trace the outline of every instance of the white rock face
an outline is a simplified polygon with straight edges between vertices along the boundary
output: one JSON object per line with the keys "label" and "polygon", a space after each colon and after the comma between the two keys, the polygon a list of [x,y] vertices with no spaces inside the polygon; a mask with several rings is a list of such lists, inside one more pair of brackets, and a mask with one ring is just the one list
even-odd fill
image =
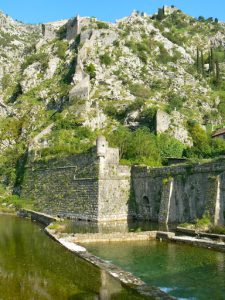
{"label": "white rock face", "polygon": [[185,127],[185,119],[183,115],[179,112],[177,111],[173,111],[171,116],[171,120],[173,120],[173,123],[170,124],[169,131],[170,135],[172,136],[181,142],[189,146],[192,146],[193,144],[190,138],[187,130]]}
{"label": "white rock face", "polygon": [[171,122],[171,118],[170,115],[165,112],[161,110],[158,110],[156,116],[156,132],[158,133],[162,133],[168,130],[170,126]]}
{"label": "white rock face", "polygon": [[5,104],[0,100],[0,117],[7,116],[9,112],[9,110]]}
{"label": "white rock face", "polygon": [[218,32],[215,36],[210,39],[211,45],[214,47],[225,46],[225,34],[224,34],[220,32]]}
{"label": "white rock face", "polygon": [[32,88],[36,87],[41,81],[41,80],[38,75],[41,73],[41,64],[38,62],[36,62],[26,68],[23,73],[23,79],[20,83],[22,88],[22,90],[24,93],[28,91]]}
{"label": "white rock face", "polygon": [[[176,24],[170,25],[174,21],[167,19],[159,23],[146,14],[141,15],[136,12],[130,16],[118,21],[114,24],[108,23],[101,29],[96,19],[86,17],[49,23],[42,26],[34,26],[22,24],[0,14],[2,25],[0,32],[0,38],[8,37],[6,45],[0,49],[0,96],[3,100],[0,104],[0,116],[6,116],[12,104],[12,111],[18,104],[15,99],[11,101],[8,89],[3,90],[2,79],[9,74],[10,82],[20,84],[24,94],[34,89],[34,98],[42,100],[36,105],[41,110],[31,107],[34,111],[30,118],[30,126],[36,129],[40,126],[40,132],[45,126],[38,124],[38,116],[50,111],[64,109],[64,104],[68,102],[74,109],[74,114],[81,114],[83,125],[88,126],[94,129],[104,128],[109,125],[116,127],[121,122],[128,127],[135,128],[139,126],[143,117],[141,113],[145,109],[154,107],[158,111],[157,118],[157,132],[167,132],[186,144],[191,145],[186,126],[187,120],[192,118],[202,124],[210,115],[218,116],[211,123],[217,125],[222,122],[218,112],[218,106],[221,100],[218,96],[214,95],[207,81],[195,73],[196,46],[200,44],[205,56],[211,46],[225,46],[225,26],[217,33],[213,24],[198,23],[189,17],[182,14],[182,20],[193,27],[193,32],[183,30],[176,35]],[[47,64],[36,61],[25,69],[21,75],[21,64],[32,54],[37,54],[37,61],[40,53],[45,53],[48,58]],[[169,103],[174,98],[183,100],[177,111],[167,114]],[[124,114],[121,119],[108,113],[108,108],[121,110]],[[58,28],[65,29],[65,39],[55,41]],[[57,46],[67,47],[64,57],[58,58]],[[131,107],[137,101],[143,101],[143,108]],[[19,116],[26,112],[26,104],[24,100],[24,107],[20,108],[23,112],[19,112]],[[221,64],[221,72],[225,78],[225,64]],[[201,34],[200,29],[201,25],[204,31],[209,29],[209,33]],[[23,127],[22,136],[26,136],[28,129]],[[65,83],[64,79],[69,74],[70,81]],[[73,102],[77,97],[81,100],[79,104]],[[76,38],[80,33],[80,42]],[[5,107],[3,103],[11,103]],[[205,71],[210,67],[206,64]]]}
{"label": "white rock face", "polygon": [[46,74],[46,78],[50,79],[51,78],[52,78],[55,73],[60,61],[61,60],[57,57],[55,57],[51,59],[50,60],[48,64],[48,68]]}

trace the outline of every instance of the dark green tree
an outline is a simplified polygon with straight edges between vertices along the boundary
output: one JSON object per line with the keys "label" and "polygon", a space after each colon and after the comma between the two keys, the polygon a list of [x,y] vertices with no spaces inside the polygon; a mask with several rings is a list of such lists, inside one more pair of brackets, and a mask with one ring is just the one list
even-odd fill
{"label": "dark green tree", "polygon": [[221,75],[219,62],[217,59],[215,63],[216,68],[216,72],[215,83],[216,86],[219,86],[221,82]]}
{"label": "dark green tree", "polygon": [[204,63],[204,58],[203,51],[201,51],[201,72],[204,78],[205,74]]}
{"label": "dark green tree", "polygon": [[196,60],[196,64],[197,72],[200,73],[201,73],[201,69],[200,58],[200,54],[198,46],[197,49],[197,54],[196,52],[197,55]]}
{"label": "dark green tree", "polygon": [[213,48],[211,48],[210,53],[210,73],[214,74],[215,70],[215,65],[214,52]]}

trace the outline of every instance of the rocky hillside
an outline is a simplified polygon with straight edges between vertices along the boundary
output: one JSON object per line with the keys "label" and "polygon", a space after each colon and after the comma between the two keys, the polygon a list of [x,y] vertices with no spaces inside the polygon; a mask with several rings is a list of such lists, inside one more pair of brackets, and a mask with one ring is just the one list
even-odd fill
{"label": "rocky hillside", "polygon": [[211,18],[206,20],[202,16],[197,20],[185,14],[174,7],[165,7],[153,16],[137,12],[114,23],[101,22],[94,18],[83,17],[40,25],[28,25],[17,22],[1,13],[0,48],[0,173],[5,183],[19,180],[27,153],[37,159],[88,151],[99,132],[107,135],[112,145],[121,147],[121,158],[134,163],[161,164],[166,156],[210,157],[223,154],[225,147],[222,141],[215,143],[209,138],[212,130],[225,124],[225,24]]}

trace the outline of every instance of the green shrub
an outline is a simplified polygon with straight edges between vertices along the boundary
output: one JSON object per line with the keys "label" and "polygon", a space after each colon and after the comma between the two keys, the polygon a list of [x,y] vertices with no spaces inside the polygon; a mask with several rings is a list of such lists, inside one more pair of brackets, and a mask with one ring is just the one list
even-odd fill
{"label": "green shrub", "polygon": [[187,42],[187,38],[186,37],[179,34],[178,32],[171,31],[169,32],[163,32],[163,35],[168,39],[175,44],[180,45],[178,46],[183,46],[185,42],[186,43]]}
{"label": "green shrub", "polygon": [[9,74],[5,74],[2,78],[1,82],[2,86],[3,91],[4,90],[8,88],[10,86],[11,82],[11,78]]}
{"label": "green shrub", "polygon": [[50,144],[48,148],[45,148],[40,151],[40,156],[46,159],[51,158],[55,156],[65,156],[69,154],[77,154],[86,152],[93,147],[94,140],[96,139],[96,133],[92,131],[87,127],[82,126],[77,126],[70,123],[68,124],[65,119],[64,122],[58,123],[54,129],[51,135],[50,140]]}
{"label": "green shrub", "polygon": [[131,94],[132,94],[137,97],[141,98],[148,99],[150,98],[152,93],[151,94],[151,89],[148,87],[144,85],[140,84],[131,84],[130,86],[130,90]]}
{"label": "green shrub", "polygon": [[126,110],[125,108],[119,109],[111,104],[108,104],[104,109],[104,114],[105,112],[108,116],[112,117],[121,122],[124,121],[124,120],[126,116]]}
{"label": "green shrub", "polygon": [[8,100],[9,103],[14,103],[21,94],[22,96],[23,90],[22,92],[22,88],[20,84],[21,83],[16,84],[13,89],[11,95]]}
{"label": "green shrub", "polygon": [[212,153],[212,151],[210,143],[210,139],[205,130],[198,124],[194,122],[189,122],[188,124],[188,128],[193,141],[193,147],[185,149],[185,155],[190,158],[190,157],[207,158],[211,157]]}
{"label": "green shrub", "polygon": [[221,155],[225,155],[225,140],[224,140],[220,138],[215,138],[211,140],[211,150],[212,148],[211,152],[213,153],[211,153],[212,157],[217,157]]}
{"label": "green shrub", "polygon": [[64,60],[66,57],[66,52],[68,48],[68,43],[67,41],[57,40],[55,43],[56,50],[56,54],[60,59]]}
{"label": "green shrub", "polygon": [[44,71],[48,68],[49,56],[47,53],[42,52],[40,53],[36,53],[29,56],[28,56],[24,62],[21,67],[22,69],[23,70],[24,70],[29,66],[36,62],[39,62],[41,65],[42,71]]}
{"label": "green shrub", "polygon": [[160,154],[157,147],[156,136],[152,134],[148,128],[144,127],[140,128],[133,132],[124,126],[120,126],[114,131],[109,135],[110,144],[120,149],[121,158],[125,162],[129,162],[133,164],[144,164],[152,166],[156,166],[161,164]]}
{"label": "green shrub", "polygon": [[60,27],[60,28],[57,33],[58,38],[63,39],[67,38],[66,37],[67,32],[67,28],[65,24],[64,26]]}
{"label": "green shrub", "polygon": [[91,79],[96,77],[96,69],[94,65],[92,64],[90,64],[86,66],[85,71],[89,74]]}
{"label": "green shrub", "polygon": [[119,47],[120,45],[119,41],[117,40],[116,39],[113,43],[114,48],[115,47]]}
{"label": "green shrub", "polygon": [[79,126],[81,125],[79,119],[77,119],[77,117],[73,115],[69,115],[64,118],[60,117],[58,117],[58,119],[55,123],[54,130],[56,130],[67,129],[65,130],[75,129]]}
{"label": "green shrub", "polygon": [[225,94],[224,92],[220,92],[219,96],[220,96],[221,101],[218,107],[219,112],[221,115],[224,121],[225,119]]}
{"label": "green shrub", "polygon": [[98,29],[109,29],[109,24],[105,23],[107,22],[97,21],[96,24]]}
{"label": "green shrub", "polygon": [[196,229],[208,229],[211,225],[212,224],[210,218],[209,213],[205,213],[201,219],[197,219],[196,225]]}
{"label": "green shrub", "polygon": [[157,136],[157,141],[158,147],[160,151],[161,158],[164,159],[170,157],[174,157],[181,158],[183,154],[183,151],[185,147],[181,142],[172,137],[171,137],[164,133]]}
{"label": "green shrub", "polygon": [[156,58],[158,62],[163,64],[167,64],[167,63],[172,61],[172,57],[171,56],[166,49],[163,44],[159,43],[158,44],[160,52],[158,56]]}
{"label": "green shrub", "polygon": [[141,62],[147,63],[149,54],[150,54],[151,50],[151,44],[150,39],[144,38],[143,39],[141,42],[137,42],[133,40],[127,41],[125,44],[127,47],[131,49],[133,53],[137,54],[137,56],[143,61]]}
{"label": "green shrub", "polygon": [[18,195],[10,195],[2,199],[2,202],[4,202],[8,204],[11,204],[15,206],[17,210],[22,208],[26,208],[29,209],[33,208],[33,204],[32,200],[20,198]]}
{"label": "green shrub", "polygon": [[144,99],[140,98],[137,98],[137,99],[127,106],[126,110],[126,114],[127,113],[134,111],[139,110],[143,107],[145,103]]}
{"label": "green shrub", "polygon": [[169,94],[168,101],[168,103],[167,112],[170,113],[176,109],[178,111],[182,108],[184,103],[186,99],[185,98],[180,96],[177,94],[171,93],[173,94]]}
{"label": "green shrub", "polygon": [[156,132],[156,118],[157,108],[153,107],[149,107],[142,110],[140,116],[140,125],[144,126],[149,128],[151,132]]}
{"label": "green shrub", "polygon": [[209,230],[210,233],[216,234],[220,234],[225,235],[225,227],[224,226],[220,226],[219,225],[215,226],[211,226]]}
{"label": "green shrub", "polygon": [[111,65],[112,63],[112,59],[108,53],[104,53],[106,54],[100,56],[100,60],[101,64],[103,64],[107,66]]}

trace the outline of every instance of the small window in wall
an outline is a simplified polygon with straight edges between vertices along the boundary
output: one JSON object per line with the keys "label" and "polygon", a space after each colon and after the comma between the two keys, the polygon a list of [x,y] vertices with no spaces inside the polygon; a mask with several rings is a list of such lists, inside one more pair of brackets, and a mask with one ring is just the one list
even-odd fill
{"label": "small window in wall", "polygon": [[148,197],[146,196],[144,196],[143,199],[144,205],[149,206],[150,206],[150,202]]}
{"label": "small window in wall", "polygon": [[147,196],[143,196],[142,201],[143,201],[142,204],[143,202],[142,210],[143,216],[145,220],[150,220],[151,218],[151,207],[149,198]]}

